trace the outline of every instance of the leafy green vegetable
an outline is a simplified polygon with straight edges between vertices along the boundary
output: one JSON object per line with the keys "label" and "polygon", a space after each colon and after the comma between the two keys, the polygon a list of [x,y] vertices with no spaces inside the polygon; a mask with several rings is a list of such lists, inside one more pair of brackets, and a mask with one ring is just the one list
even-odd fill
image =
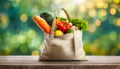
{"label": "leafy green vegetable", "polygon": [[75,18],[69,20],[72,24],[76,26],[81,30],[88,30],[88,22],[86,20]]}
{"label": "leafy green vegetable", "polygon": [[68,29],[67,33],[73,33],[75,31],[73,30],[75,29],[71,28],[69,29]]}
{"label": "leafy green vegetable", "polygon": [[49,25],[52,26],[53,16],[48,12],[44,12],[40,14],[40,18],[41,17],[46,20]]}
{"label": "leafy green vegetable", "polygon": [[60,19],[61,22],[62,20],[65,21],[68,19],[62,17],[58,17],[56,18]]}
{"label": "leafy green vegetable", "polygon": [[58,29],[58,28],[55,24],[54,29],[54,31]]}

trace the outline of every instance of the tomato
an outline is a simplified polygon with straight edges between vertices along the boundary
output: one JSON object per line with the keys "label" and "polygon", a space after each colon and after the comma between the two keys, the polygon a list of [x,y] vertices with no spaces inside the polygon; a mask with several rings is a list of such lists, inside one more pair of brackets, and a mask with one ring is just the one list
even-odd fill
{"label": "tomato", "polygon": [[67,23],[66,26],[67,31],[71,26],[71,24]]}
{"label": "tomato", "polygon": [[73,26],[69,23],[64,21],[62,21],[58,23],[57,24],[58,30],[59,28],[62,32],[67,33],[65,32],[69,31],[67,30]]}

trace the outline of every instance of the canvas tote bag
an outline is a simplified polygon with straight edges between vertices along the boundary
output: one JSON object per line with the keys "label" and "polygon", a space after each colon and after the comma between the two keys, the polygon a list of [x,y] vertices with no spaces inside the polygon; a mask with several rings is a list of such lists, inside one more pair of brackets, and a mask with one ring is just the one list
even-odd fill
{"label": "canvas tote bag", "polygon": [[[80,30],[76,30],[72,33],[68,34],[61,35],[63,36],[54,37],[54,31],[51,32],[53,33],[49,34],[43,33],[45,34],[44,45],[43,50],[42,50],[40,55],[39,60],[87,60],[87,57],[85,56],[85,52],[83,48],[82,35],[82,31]],[[52,31],[53,29],[54,30],[56,15],[55,13],[54,18],[52,25]],[[63,11],[65,10],[63,9],[62,9]]]}

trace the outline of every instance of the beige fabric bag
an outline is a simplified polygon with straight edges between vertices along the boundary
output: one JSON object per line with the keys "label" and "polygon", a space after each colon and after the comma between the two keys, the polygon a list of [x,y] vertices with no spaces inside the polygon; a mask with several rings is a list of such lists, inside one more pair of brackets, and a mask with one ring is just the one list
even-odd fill
{"label": "beige fabric bag", "polygon": [[[40,60],[87,60],[86,55],[85,57],[85,53],[83,48],[82,35],[82,31],[78,30],[73,31],[75,32],[69,34],[65,34],[61,36],[57,37],[54,37],[54,31],[51,32],[51,34],[47,34],[45,33],[44,47],[40,55],[39,61]],[[55,23],[56,19],[56,15],[55,13],[53,22],[52,26],[52,30],[54,30]],[[67,15],[68,16],[67,12],[65,12]],[[62,9],[63,11],[65,10],[63,9]]]}
{"label": "beige fabric bag", "polygon": [[78,30],[76,31],[75,32],[70,34],[66,34],[62,36],[55,38],[51,39],[50,40],[49,35],[44,36],[47,37],[44,44],[44,48],[40,56],[40,60],[87,60],[85,54],[83,47],[82,38],[82,31]]}

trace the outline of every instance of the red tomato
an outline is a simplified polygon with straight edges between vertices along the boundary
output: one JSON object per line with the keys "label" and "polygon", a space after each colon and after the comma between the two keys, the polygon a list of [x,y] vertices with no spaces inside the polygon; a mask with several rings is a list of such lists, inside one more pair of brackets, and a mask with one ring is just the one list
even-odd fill
{"label": "red tomato", "polygon": [[64,21],[62,21],[58,23],[57,24],[58,30],[59,28],[62,32],[67,33],[65,32],[69,31],[67,30],[73,26],[69,23]]}

